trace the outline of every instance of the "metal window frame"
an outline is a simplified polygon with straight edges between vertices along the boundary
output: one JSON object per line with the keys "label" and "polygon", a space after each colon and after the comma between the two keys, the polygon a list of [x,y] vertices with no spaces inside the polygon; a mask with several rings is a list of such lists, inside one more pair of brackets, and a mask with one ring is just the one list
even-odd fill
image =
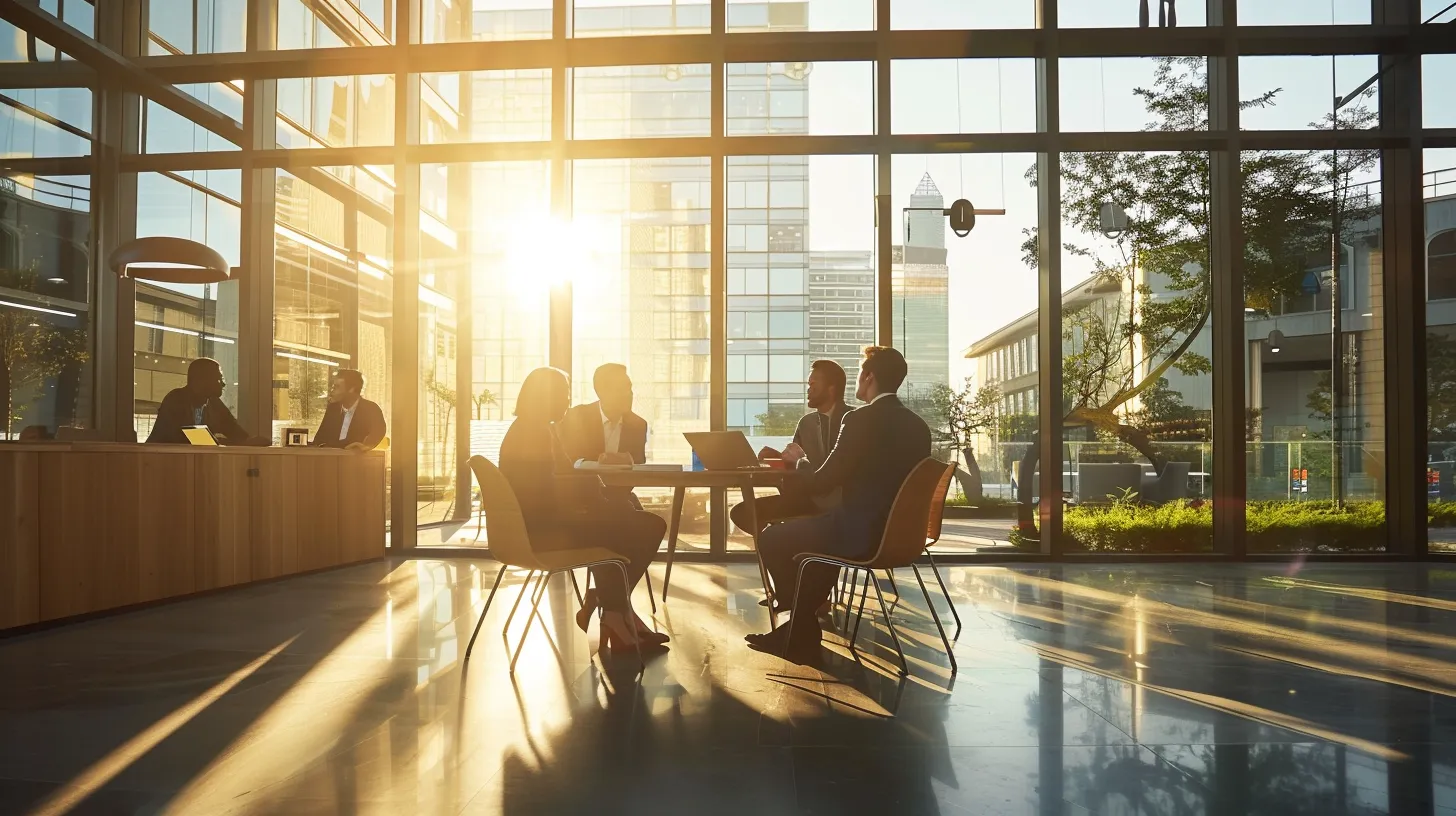
{"label": "metal window frame", "polygon": [[[421,0],[394,2],[394,45],[276,51],[276,1],[250,0],[246,53],[146,56],[145,0],[122,0],[99,9],[94,41],[23,0],[0,5],[0,16],[77,58],[44,65],[0,65],[0,87],[91,87],[95,93],[95,148],[91,157],[0,160],[10,172],[90,174],[96,179],[95,258],[134,231],[135,173],[219,169],[243,170],[243,265],[271,269],[272,176],[276,167],[299,173],[374,218],[394,225],[394,393],[391,542],[401,550],[414,547],[416,469],[418,342],[418,224],[406,216],[418,209],[420,165],[526,159],[550,161],[553,215],[570,217],[570,163],[592,158],[709,157],[712,167],[710,425],[726,428],[726,157],[738,155],[874,155],[879,211],[888,208],[890,161],[895,154],[1035,153],[1040,171],[1038,218],[1042,248],[1038,355],[1042,438],[1060,443],[1060,160],[1064,152],[1208,150],[1213,189],[1214,475],[1216,553],[1194,558],[1279,559],[1246,552],[1244,503],[1242,261],[1239,252],[1239,154],[1248,150],[1381,150],[1385,262],[1388,546],[1384,558],[1444,558],[1428,550],[1424,520],[1424,256],[1404,246],[1423,234],[1422,149],[1456,146],[1456,129],[1422,129],[1420,55],[1456,52],[1449,26],[1420,26],[1419,0],[1372,0],[1373,24],[1348,26],[1237,26],[1236,0],[1208,0],[1209,26],[1183,29],[1060,29],[1056,0],[1035,0],[1036,28],[966,32],[891,30],[888,2],[877,3],[874,31],[727,33],[725,0],[714,0],[708,34],[575,38],[567,36],[570,0],[554,0],[552,38],[532,41],[419,43]],[[1179,56],[1209,57],[1211,130],[1194,133],[1078,133],[1059,130],[1059,69],[1062,58]],[[725,137],[724,73],[729,62],[874,61],[876,126],[873,135]],[[1037,129],[1034,133],[892,134],[890,69],[897,59],[1022,58],[1036,60]],[[1239,57],[1244,56],[1374,54],[1381,56],[1381,128],[1369,131],[1240,131],[1238,111]],[[710,136],[672,139],[574,140],[569,135],[568,70],[575,67],[704,62],[712,65]],[[552,130],[549,142],[418,144],[418,74],[531,67],[552,69]],[[396,126],[392,145],[291,150],[277,148],[271,136],[277,78],[380,74],[394,75]],[[130,364],[130,286],[103,273],[96,263],[96,302],[116,305],[96,317],[96,366],[97,426],[119,435],[131,411]],[[240,145],[236,152],[147,155],[135,141],[141,99],[151,99]],[[313,168],[361,164],[393,165],[396,187],[391,213]],[[245,422],[269,418],[267,343],[254,340],[240,351],[244,370]],[[174,88],[172,83],[224,81],[246,79],[244,123],[237,123]],[[255,276],[242,297],[244,336],[271,338],[272,276]],[[888,342],[889,258],[894,218],[877,218],[877,339]],[[570,370],[572,293],[561,289],[550,298],[551,362]],[[1061,502],[1042,503],[1043,552],[1014,557],[1082,559],[1061,549]],[[726,496],[714,491],[711,557],[726,557]],[[1042,496],[1060,494],[1059,468],[1042,468]],[[461,464],[457,495],[469,495],[468,470]],[[457,392],[473,390],[467,357]],[[463,433],[456,436],[462,464],[468,449]],[[1131,560],[1139,556],[1119,554],[1090,560]]]}

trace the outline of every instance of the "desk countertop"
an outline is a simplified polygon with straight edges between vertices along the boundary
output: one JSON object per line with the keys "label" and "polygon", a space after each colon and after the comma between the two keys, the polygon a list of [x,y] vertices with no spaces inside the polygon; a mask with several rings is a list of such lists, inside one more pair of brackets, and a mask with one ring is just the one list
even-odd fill
{"label": "desk countertop", "polygon": [[0,442],[0,452],[31,452],[46,453],[67,452],[90,453],[155,453],[168,454],[237,455],[343,456],[350,457],[383,455],[386,451],[379,450],[360,452],[332,448],[304,447],[195,446],[183,444],[87,442],[71,442],[42,441],[38,442]]}

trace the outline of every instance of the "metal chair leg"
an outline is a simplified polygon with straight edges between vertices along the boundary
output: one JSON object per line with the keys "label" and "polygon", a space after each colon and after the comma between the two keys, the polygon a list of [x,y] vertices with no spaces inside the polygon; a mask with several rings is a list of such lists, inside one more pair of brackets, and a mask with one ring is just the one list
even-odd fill
{"label": "metal chair leg", "polygon": [[892,609],[897,606],[901,599],[901,593],[895,580],[893,569],[886,569],[885,571],[892,589],[895,594],[895,599],[891,606]]}
{"label": "metal chair leg", "polygon": [[[852,629],[849,646],[851,653],[855,653],[855,644],[857,640],[857,636],[863,616],[868,592],[868,585],[873,579],[872,571],[865,569],[865,580],[860,588],[860,595],[858,609]],[[855,587],[852,585],[851,604],[854,599],[853,594]]]}
{"label": "metal chair leg", "polygon": [[651,611],[654,615],[657,611],[657,603],[654,594],[652,582],[650,574],[650,565],[648,569],[644,574],[644,578],[646,583],[647,593],[649,597]]}
{"label": "metal chair leg", "polygon": [[506,633],[521,602],[528,592],[533,592],[531,585],[533,580],[537,574],[537,570],[531,570],[528,573],[525,581],[522,586],[521,591],[511,609],[506,620],[503,625],[502,634],[504,639]]}
{"label": "metal chair leg", "polygon": [[[579,606],[584,606],[584,595],[575,576],[575,569],[567,570]],[[590,570],[588,569],[588,576],[590,576]]]}
{"label": "metal chair leg", "polygon": [[924,551],[928,559],[934,575],[945,597],[956,624],[956,635],[957,639],[962,629],[962,622],[951,596],[949,594],[947,586],[928,547]]}
{"label": "metal chair leg", "polygon": [[484,513],[483,509],[477,512],[476,516],[477,530],[472,543],[478,543],[482,531],[484,527]]}
{"label": "metal chair leg", "polygon": [[[801,590],[805,569],[810,559],[802,559],[799,564],[798,573],[789,614],[789,628],[785,643],[786,651],[793,642],[792,637],[795,623],[798,617]],[[770,604],[774,603],[771,597]]]}
{"label": "metal chair leg", "polygon": [[539,583],[536,590],[533,594],[531,611],[528,615],[525,627],[512,658],[508,673],[513,674],[532,625],[539,613],[539,605],[544,596],[549,580],[553,573],[547,571]]}
{"label": "metal chair leg", "polygon": [[495,580],[468,644],[464,659],[465,663],[469,661],[475,642],[505,573],[508,568],[504,563],[500,569]]}
{"label": "metal chair leg", "polygon": [[940,636],[948,657],[953,675],[959,671],[951,643],[947,636],[941,620],[934,607],[924,581],[916,565],[912,564],[912,569],[915,575]]}
{"label": "metal chair leg", "polygon": [[890,611],[884,600],[882,592],[877,581],[873,581],[875,592],[895,649],[901,665],[901,676],[909,675],[907,662],[892,620],[890,616]]}

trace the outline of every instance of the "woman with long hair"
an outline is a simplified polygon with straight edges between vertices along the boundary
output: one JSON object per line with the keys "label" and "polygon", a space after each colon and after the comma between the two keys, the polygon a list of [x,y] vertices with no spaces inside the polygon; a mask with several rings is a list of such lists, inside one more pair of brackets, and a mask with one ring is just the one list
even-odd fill
{"label": "woman with long hair", "polygon": [[599,603],[602,613],[602,642],[616,648],[661,645],[668,636],[649,630],[631,608],[630,595],[659,548],[668,526],[659,516],[633,509],[627,502],[603,497],[599,479],[573,474],[572,466],[563,451],[556,426],[570,407],[569,375],[557,368],[542,367],[529,372],[518,395],[514,419],[501,444],[498,467],[512,486],[521,509],[533,549],[539,551],[590,546],[604,547],[624,557],[628,565],[626,586],[619,571],[611,566],[592,568],[596,591],[589,590],[583,608],[577,613],[577,623],[584,631]]}

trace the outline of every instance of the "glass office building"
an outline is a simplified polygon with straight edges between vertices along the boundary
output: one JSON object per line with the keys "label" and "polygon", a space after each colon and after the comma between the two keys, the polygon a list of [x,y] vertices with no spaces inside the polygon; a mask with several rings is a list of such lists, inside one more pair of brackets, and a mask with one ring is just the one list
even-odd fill
{"label": "glass office building", "polygon": [[[1213,558],[1310,552],[1408,557],[1443,552],[1456,541],[1456,426],[1444,404],[1453,331],[1456,127],[1449,91],[1451,9],[1421,0],[1339,4],[1206,1],[1174,5],[1027,0],[999,4],[796,0],[319,0],[57,0],[0,13],[0,383],[9,438],[33,426],[83,428],[103,439],[145,438],[163,396],[199,355],[222,363],[228,405],[260,436],[319,424],[330,372],[357,367],[390,421],[391,544],[405,550],[474,512],[469,455],[495,456],[526,372],[546,364],[570,371],[576,401],[592,400],[591,371],[606,361],[629,366],[655,461],[689,463],[683,431],[739,429],[757,440],[782,440],[805,409],[803,380],[814,358],[836,359],[854,377],[864,344],[896,344],[911,364],[906,396],[938,431],[938,450],[982,474],[976,489],[1007,502],[1005,543],[1029,559],[1185,551]],[[223,284],[175,286],[116,279],[106,261],[119,243],[137,236],[180,236],[208,244],[241,272]],[[729,495],[704,489],[695,496],[697,545],[727,554]],[[1105,517],[1135,493],[1137,512],[1186,512],[1178,537],[1113,529]],[[970,236],[952,235],[941,210],[962,198],[982,212]],[[952,434],[951,411],[971,407],[975,427]]]}

